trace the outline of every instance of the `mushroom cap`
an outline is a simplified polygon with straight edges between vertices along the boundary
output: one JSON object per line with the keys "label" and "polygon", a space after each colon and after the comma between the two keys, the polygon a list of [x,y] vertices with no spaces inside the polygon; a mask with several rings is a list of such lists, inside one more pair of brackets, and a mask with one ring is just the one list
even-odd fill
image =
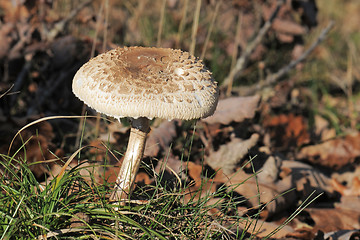
{"label": "mushroom cap", "polygon": [[128,47],[120,48],[120,47],[99,55],[86,63],[78,70],[73,80],[72,88],[75,95],[89,106],[97,111],[116,118],[128,117],[137,118],[141,117],[171,119],[182,119],[186,120],[202,118],[212,115],[216,108],[218,97],[218,87],[212,76],[211,72],[206,69],[201,61],[184,51],[166,48]]}

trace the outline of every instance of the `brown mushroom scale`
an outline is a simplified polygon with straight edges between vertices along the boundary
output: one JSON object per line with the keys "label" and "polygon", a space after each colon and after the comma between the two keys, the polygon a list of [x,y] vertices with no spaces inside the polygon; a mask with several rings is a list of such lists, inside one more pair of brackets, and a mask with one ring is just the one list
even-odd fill
{"label": "brown mushroom scale", "polygon": [[206,117],[214,111],[214,107],[205,106],[216,106],[217,98],[217,90],[216,83],[212,78],[210,72],[204,68],[202,62],[189,54],[180,50],[136,47],[128,48],[117,48],[93,58],[81,68],[75,76],[73,86],[75,94],[87,104],[98,111],[117,118],[126,117],[129,111],[134,119],[143,116],[151,119],[155,117],[170,119],[177,118],[185,120]]}
{"label": "brown mushroom scale", "polygon": [[112,49],[92,59],[81,67],[76,74],[73,81],[73,91],[78,98],[97,111],[116,118],[131,117],[131,129],[128,147],[123,160],[111,200],[121,201],[127,198],[130,192],[143,155],[146,138],[149,128],[149,119],[156,117],[166,119],[182,119],[187,120],[207,117],[215,111],[218,99],[218,91],[217,84],[213,79],[211,74],[200,61],[186,52],[179,50],[160,48],[130,47]]}

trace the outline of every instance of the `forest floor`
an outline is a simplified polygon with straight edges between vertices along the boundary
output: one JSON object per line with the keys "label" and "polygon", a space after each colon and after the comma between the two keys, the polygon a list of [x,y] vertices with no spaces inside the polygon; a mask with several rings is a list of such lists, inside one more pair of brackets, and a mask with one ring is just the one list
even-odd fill
{"label": "forest floor", "polygon": [[[248,238],[299,239],[360,239],[360,66],[360,2],[355,0],[343,1],[242,1],[197,1],[163,0],[151,1],[79,0],[43,1],[0,1],[0,173],[0,239],[26,239],[27,234],[33,233],[32,238],[42,239],[86,236],[95,239],[127,238],[140,239],[233,239]],[[98,115],[93,109],[85,107],[72,93],[71,84],[76,71],[90,58],[118,46],[149,46],[181,48],[202,59],[218,83],[220,91],[220,99],[214,115],[198,121],[171,121],[153,120],[147,140],[143,163],[136,178],[136,185],[132,199],[141,199],[141,203],[132,203],[120,210],[121,221],[106,201],[117,176],[130,131],[129,123]],[[69,209],[76,201],[65,196],[59,186],[64,187],[68,196],[76,195],[79,204]],[[50,203],[45,207],[38,202],[55,199],[61,206]],[[83,199],[92,206],[91,210],[84,210]],[[111,224],[112,220],[121,222],[120,226]]]}

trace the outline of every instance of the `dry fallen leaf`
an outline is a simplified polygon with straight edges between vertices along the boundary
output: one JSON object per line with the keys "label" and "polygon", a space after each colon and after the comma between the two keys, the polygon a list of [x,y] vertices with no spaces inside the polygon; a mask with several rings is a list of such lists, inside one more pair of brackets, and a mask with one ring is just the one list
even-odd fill
{"label": "dry fallen leaf", "polygon": [[296,187],[297,191],[303,192],[305,196],[309,195],[313,190],[317,190],[321,192],[333,193],[333,189],[331,185],[331,181],[329,177],[322,173],[318,170],[309,165],[298,161],[294,161],[284,160],[282,163],[282,168],[283,172],[287,172],[287,175],[285,176],[280,173],[283,179],[283,181],[287,181],[293,184],[290,188]]}
{"label": "dry fallen leaf", "polygon": [[340,198],[340,202],[336,202],[334,205],[336,209],[343,209],[348,210],[359,213],[360,215],[360,200],[358,196],[343,196]]}
{"label": "dry fallen leaf", "polygon": [[349,171],[335,171],[331,174],[331,178],[334,179],[335,179],[346,187],[350,187],[350,185],[355,177],[360,176],[360,165],[355,165],[357,166],[350,166],[355,168],[354,169]]}
{"label": "dry fallen leaf", "polygon": [[26,143],[25,147],[26,151],[26,155],[23,154],[23,151],[20,151],[17,157],[20,157],[20,159],[26,159],[26,162],[32,165],[29,165],[29,169],[33,172],[36,177],[40,178],[43,174],[48,173],[48,170],[46,166],[41,163],[43,161],[56,158],[47,150],[49,150],[51,143],[48,142],[46,138],[42,135],[37,135],[39,136],[34,136]]}
{"label": "dry fallen leaf", "polygon": [[259,138],[259,134],[253,134],[249,139],[245,140],[234,138],[228,143],[220,146],[220,148],[216,151],[211,150],[209,156],[205,158],[207,164],[214,169],[221,169],[225,174],[229,174],[233,172],[238,164],[242,159],[245,155],[247,155],[249,150],[257,144]]}
{"label": "dry fallen leaf", "polygon": [[359,221],[360,217],[360,212],[355,212],[351,210],[341,209],[313,208],[309,208],[304,211],[310,214],[311,219],[315,222],[313,227],[314,231],[320,230],[324,232],[330,232],[339,230],[350,229],[360,229],[360,225]]}
{"label": "dry fallen leaf", "polygon": [[360,178],[359,176],[355,176],[350,184],[350,186],[349,187],[345,186],[335,179],[332,179],[331,183],[332,183],[333,188],[343,196],[360,196]]}
{"label": "dry fallen leaf", "polygon": [[70,223],[70,228],[72,228],[85,227],[87,223],[91,222],[90,221],[90,218],[88,214],[82,212],[78,212],[70,219],[71,225]]}
{"label": "dry fallen leaf", "polygon": [[284,149],[288,149],[292,147],[297,147],[309,142],[310,137],[307,131],[307,127],[303,116],[296,116],[291,113],[287,115],[283,114],[265,119],[263,124],[265,128],[269,128],[270,138],[275,141],[275,146]]}
{"label": "dry fallen leaf", "polygon": [[324,234],[324,239],[329,240],[356,240],[360,239],[360,231],[358,230],[341,230],[337,231],[331,232]]}
{"label": "dry fallen leaf", "polygon": [[[20,132],[20,134],[15,138],[10,150],[8,145],[10,140],[2,146],[0,148],[1,153],[5,153],[9,150],[12,155],[16,153],[15,158],[25,161],[29,164],[29,167],[36,177],[40,177],[48,173],[48,169],[47,165],[51,167],[56,160],[55,154],[62,154],[62,151],[60,149],[56,149],[54,144],[51,142],[55,135],[52,126],[48,121],[44,121],[28,127]],[[13,118],[12,122],[3,124],[4,125],[0,128],[0,132],[5,131],[9,131],[14,127],[13,123],[16,123],[16,127],[19,126],[25,125],[29,122],[33,122],[34,118],[26,118]],[[51,159],[55,160],[44,164],[44,161],[53,160]]]}
{"label": "dry fallen leaf", "polygon": [[307,226],[303,226],[305,227],[298,228],[294,231],[296,232],[288,233],[286,236],[287,239],[314,239],[316,236],[315,232],[314,234],[311,228]]}
{"label": "dry fallen leaf", "polygon": [[259,94],[254,96],[246,97],[232,97],[225,99],[219,101],[217,108],[213,116],[201,120],[209,124],[221,123],[225,125],[231,122],[241,122],[246,119],[252,119],[257,111],[260,100]]}
{"label": "dry fallen leaf", "polygon": [[[358,220],[360,216],[359,203],[357,203],[355,209],[343,208],[307,208],[289,224],[297,231],[286,236],[290,238],[301,239],[313,239],[317,235],[317,239],[340,239],[347,240],[353,238],[339,238],[344,235],[347,231],[344,229],[359,229],[360,224]],[[354,200],[358,202],[358,200]]]}
{"label": "dry fallen leaf", "polygon": [[288,35],[301,35],[305,34],[307,30],[306,29],[305,27],[300,25],[295,22],[284,20],[275,19],[272,26],[274,30],[278,31],[276,32],[284,33]]}
{"label": "dry fallen leaf", "polygon": [[252,207],[259,208],[259,200],[261,204],[267,204],[265,209],[262,210],[262,216],[266,218],[275,214],[279,214],[296,200],[294,191],[289,192],[284,195],[282,193],[292,188],[292,183],[287,181],[283,182],[281,181],[276,183],[268,182],[261,182],[256,180],[254,174],[247,174],[240,170],[235,173],[228,175],[219,170],[216,175],[213,181],[218,184],[223,184],[231,188],[236,192],[245,197]]}
{"label": "dry fallen leaf", "polygon": [[146,185],[148,185],[152,183],[153,181],[153,179],[150,179],[149,175],[144,172],[138,172],[135,178],[135,182],[138,183],[138,182],[142,182]]}
{"label": "dry fallen leaf", "polygon": [[272,183],[276,182],[279,178],[279,173],[281,169],[282,160],[280,157],[276,156],[269,156],[262,167],[257,175],[259,181],[263,182]]}
{"label": "dry fallen leaf", "polygon": [[186,168],[186,162],[180,160],[178,156],[174,156],[173,154],[170,154],[168,155],[158,162],[154,170],[157,173],[159,173],[163,171],[167,168],[171,169],[174,172],[178,174],[185,170]]}
{"label": "dry fallen leaf", "polygon": [[153,157],[158,155],[160,150],[165,150],[169,148],[172,140],[176,137],[176,125],[177,121],[173,120],[174,121],[164,121],[156,128],[152,129],[148,136],[146,143],[146,147],[145,149],[144,156],[151,156]]}
{"label": "dry fallen leaf", "polygon": [[314,118],[315,131],[314,131],[321,141],[329,140],[330,139],[336,137],[336,130],[333,128],[329,128],[329,121],[318,115],[317,114]]}
{"label": "dry fallen leaf", "polygon": [[[26,6],[25,4],[19,3],[22,1],[0,1],[0,7],[2,10],[2,14],[3,14],[2,18],[4,18],[5,22],[17,22],[22,23],[27,22],[27,20],[31,14],[29,10]],[[36,3],[35,6],[37,5]]]}
{"label": "dry fallen leaf", "polygon": [[189,176],[195,181],[195,185],[196,187],[200,187],[202,185],[203,181],[202,175],[201,175],[203,170],[203,166],[198,164],[196,164],[192,162],[188,162],[187,164],[188,172]]}
{"label": "dry fallen leaf", "polygon": [[10,50],[12,41],[13,41],[11,34],[14,30],[15,29],[15,25],[12,23],[4,23],[0,28],[0,42],[2,43],[0,46],[0,59],[2,59],[7,56],[7,54]]}
{"label": "dry fallen leaf", "polygon": [[360,132],[356,132],[352,134],[349,134],[344,137],[334,139],[315,145],[307,146],[301,149],[301,150],[297,156],[300,159],[305,159],[315,164],[316,164],[336,169],[338,169],[346,165],[354,162],[356,158],[360,156]]}

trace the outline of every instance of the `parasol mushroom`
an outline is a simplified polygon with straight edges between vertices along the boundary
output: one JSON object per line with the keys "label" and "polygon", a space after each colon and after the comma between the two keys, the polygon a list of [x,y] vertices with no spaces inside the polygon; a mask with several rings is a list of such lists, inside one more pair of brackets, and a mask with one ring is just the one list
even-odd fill
{"label": "parasol mushroom", "polygon": [[120,47],[99,55],[86,63],[79,69],[74,78],[72,86],[74,94],[87,105],[99,112],[118,119],[128,117],[131,123],[131,128],[128,146],[116,182],[114,192],[109,199],[113,201],[120,201],[126,199],[131,191],[133,183],[141,161],[144,150],[146,138],[150,128],[150,120],[154,118],[187,120],[203,118],[212,115],[215,110],[218,99],[218,90],[217,83],[213,80],[212,75],[204,66],[202,61],[183,51],[166,48],[127,47],[120,48]]}

